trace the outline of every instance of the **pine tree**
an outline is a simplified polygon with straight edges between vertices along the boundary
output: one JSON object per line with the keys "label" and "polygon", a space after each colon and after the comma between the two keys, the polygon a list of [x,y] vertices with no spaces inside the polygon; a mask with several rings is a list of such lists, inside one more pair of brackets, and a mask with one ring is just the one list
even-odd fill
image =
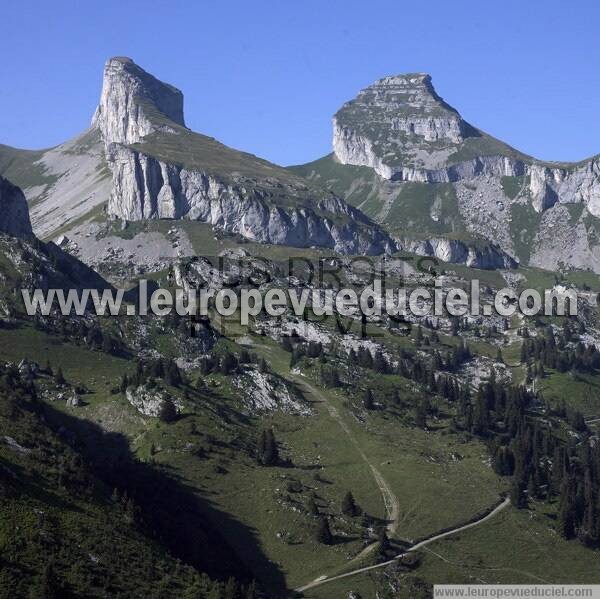
{"label": "pine tree", "polygon": [[596,545],[600,539],[599,512],[593,484],[591,469],[587,467],[584,476],[584,509],[583,520],[580,535],[582,542],[588,545]]}
{"label": "pine tree", "polygon": [[159,417],[163,422],[168,423],[174,422],[177,418],[177,411],[176,407],[174,403],[171,399],[167,398],[168,399],[164,400],[160,408]]}
{"label": "pine tree", "polygon": [[275,465],[279,461],[279,457],[277,443],[272,429],[262,431],[257,450],[257,459],[260,464],[267,466]]}
{"label": "pine tree", "polygon": [[330,545],[333,541],[333,537],[327,517],[321,516],[319,520],[316,537],[318,542],[325,545]]}
{"label": "pine tree", "polygon": [[390,548],[390,544],[386,529],[387,528],[383,527],[379,530],[378,537],[378,543],[377,550],[380,556],[384,556],[389,549]]}
{"label": "pine tree", "polygon": [[56,384],[60,385],[64,385],[66,382],[61,367],[59,367],[55,375],[55,380]]}
{"label": "pine tree", "polygon": [[563,538],[568,539],[573,538],[575,531],[575,500],[573,486],[573,481],[570,477],[565,476],[561,485],[560,492],[560,498],[557,519],[557,531]]}
{"label": "pine tree", "polygon": [[375,406],[374,405],[374,397],[372,392],[371,389],[366,389],[363,399],[363,405],[365,409],[369,410],[373,410]]}
{"label": "pine tree", "polygon": [[379,350],[377,351],[373,360],[373,370],[376,372],[385,374],[388,370],[388,364],[386,359],[383,353]]}
{"label": "pine tree", "polygon": [[244,594],[244,599],[257,599],[258,597],[256,589],[256,584],[254,580],[253,579],[246,589],[245,596]]}
{"label": "pine tree", "polygon": [[490,426],[490,417],[487,398],[480,387],[480,392],[475,403],[473,414],[472,433],[483,436],[488,434]]}
{"label": "pine tree", "polygon": [[169,360],[166,367],[165,372],[165,382],[170,385],[177,387],[183,383],[181,373],[177,365],[173,360]]}
{"label": "pine tree", "polygon": [[427,426],[427,403],[424,399],[419,400],[415,409],[415,423],[417,427],[425,429]]}
{"label": "pine tree", "polygon": [[351,517],[358,515],[360,511],[350,490],[344,496],[341,503],[341,510],[344,515]]}
{"label": "pine tree", "polygon": [[222,596],[221,594],[222,599],[241,599],[241,590],[239,582],[232,577],[230,577],[226,582],[223,589]]}
{"label": "pine tree", "polygon": [[524,492],[522,483],[514,476],[512,483],[510,493],[510,499],[513,506],[518,509],[524,509],[527,505],[527,501]]}

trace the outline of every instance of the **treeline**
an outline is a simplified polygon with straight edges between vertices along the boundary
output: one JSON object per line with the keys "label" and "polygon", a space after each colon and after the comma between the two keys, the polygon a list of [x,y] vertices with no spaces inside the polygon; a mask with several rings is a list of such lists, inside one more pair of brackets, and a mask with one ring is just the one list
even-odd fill
{"label": "treeline", "polygon": [[120,391],[124,393],[128,387],[136,387],[144,385],[152,385],[158,379],[162,380],[167,384],[176,387],[178,387],[185,383],[184,377],[174,360],[169,359],[157,358],[159,359],[147,361],[137,361],[135,372],[129,375],[123,374],[120,385]]}
{"label": "treeline", "polygon": [[40,317],[37,313],[33,318],[33,327],[39,330],[60,336],[65,340],[71,341],[77,344],[83,344],[93,350],[97,350],[116,355],[124,355],[127,349],[124,343],[119,339],[102,330],[96,321],[89,325],[83,318],[70,318],[59,315],[53,318],[45,317]]}
{"label": "treeline", "polygon": [[549,420],[541,420],[530,410],[540,404],[540,399],[524,387],[506,386],[497,383],[493,374],[489,380],[480,386],[473,401],[469,401],[466,393],[461,394],[458,408],[457,425],[485,439],[490,447],[493,468],[499,475],[512,476],[511,499],[516,508],[524,508],[531,500],[558,500],[557,530],[565,539],[576,537],[586,544],[597,546],[600,540],[600,445],[593,443],[589,435],[582,414],[574,410],[548,412],[548,416],[566,418],[573,428],[580,431],[582,437],[567,437],[566,441],[556,434]]}
{"label": "treeline", "polygon": [[269,369],[265,359],[243,348],[237,355],[226,348],[217,353],[213,353],[202,357],[200,361],[200,370],[202,374],[218,373],[228,375],[237,372],[242,365],[255,364],[261,372],[268,372]]}
{"label": "treeline", "polygon": [[[11,596],[49,597],[112,596],[158,593],[162,596],[207,597],[214,599],[252,599],[258,595],[247,571],[204,515],[197,498],[160,468],[137,461],[130,453],[126,441],[118,435],[105,433],[89,422],[83,430],[80,421],[59,412],[38,400],[34,382],[21,375],[15,366],[0,364],[0,429],[21,449],[8,453],[0,463],[0,503],[3,513],[9,514],[15,524],[1,534],[5,549],[0,559],[1,588]],[[22,519],[22,514],[34,514],[31,522]],[[221,580],[212,582],[203,572]],[[88,524],[93,515],[94,527]]]}
{"label": "treeline", "polygon": [[577,342],[577,337],[568,321],[565,321],[562,332],[555,336],[553,328],[549,326],[544,329],[543,335],[531,337],[528,328],[520,329],[519,333],[523,338],[521,353],[521,362],[533,366],[536,370],[533,374],[544,376],[543,367],[554,369],[560,372],[567,372],[573,370],[581,372],[593,372],[600,369],[600,353],[593,344],[586,347],[583,343]]}

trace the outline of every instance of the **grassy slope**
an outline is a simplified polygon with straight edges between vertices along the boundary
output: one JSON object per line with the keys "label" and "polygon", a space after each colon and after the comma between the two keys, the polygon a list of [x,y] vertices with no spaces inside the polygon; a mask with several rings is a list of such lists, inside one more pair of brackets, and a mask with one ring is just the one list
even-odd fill
{"label": "grassy slope", "polygon": [[230,184],[235,183],[238,178],[243,177],[242,185],[247,188],[258,188],[267,192],[264,199],[278,206],[290,207],[309,203],[313,200],[325,197],[327,193],[322,187],[307,185],[307,181],[288,170],[251,154],[233,149],[210,137],[194,132],[167,119],[152,106],[142,102],[144,109],[156,124],[168,126],[172,133],[158,131],[144,138],[141,142],[131,145],[133,149],[162,161],[188,169],[208,173],[218,177],[222,181]]}
{"label": "grassy slope", "polygon": [[[121,396],[110,395],[110,389],[132,365],[126,360],[91,351],[28,328],[1,331],[0,359],[18,360],[26,356],[43,364],[48,357],[54,366],[61,365],[68,381],[85,383],[92,388],[78,414],[128,436],[138,457],[154,460],[170,468],[211,503],[210,517],[229,535],[247,563],[260,577],[276,586],[284,576],[290,586],[301,584],[325,572],[342,571],[362,545],[359,526],[339,519],[339,500],[348,488],[354,492],[360,505],[378,519],[384,515],[380,496],[365,465],[320,404],[314,405],[315,415],[303,418],[278,413],[247,418],[239,396],[223,377],[211,375],[218,387],[210,396],[196,394],[186,408],[186,417],[174,425],[159,424],[136,413]],[[402,413],[375,412],[367,416],[366,424],[360,424],[355,389],[345,393],[328,393],[365,450],[381,470],[401,502],[400,538],[413,538],[459,522],[491,503],[504,486],[485,464],[486,451],[479,443],[465,443],[448,432],[444,416],[429,434],[415,429]],[[259,429],[272,424],[287,456],[291,457],[297,468],[259,468],[247,450]],[[333,516],[334,530],[345,531],[350,536],[330,549],[313,541],[314,520],[304,511],[311,488],[319,494],[321,507]],[[257,350],[264,354],[273,369],[287,376],[289,356],[267,338],[256,337]],[[369,382],[384,395],[391,386],[398,386],[406,402],[411,402],[411,386],[398,377],[383,377]],[[215,241],[209,228],[197,228],[186,222],[199,236],[195,241],[201,248],[221,249],[230,242]],[[392,347],[411,347],[412,340],[384,333],[384,342]],[[318,456],[324,467],[324,476],[331,484],[316,482],[311,468]],[[497,348],[482,341],[477,344],[477,352],[493,356]],[[285,487],[290,479],[299,480],[303,486],[299,493],[288,493]],[[212,446],[201,459],[187,445]],[[240,453],[233,442],[240,435],[247,448]],[[194,420],[201,435],[190,434],[188,425]],[[519,358],[517,348],[513,353],[504,350],[506,358]],[[457,340],[443,336],[441,342],[449,346]],[[461,459],[449,461],[450,453],[460,454]],[[465,268],[462,274],[473,277],[474,272]]]}
{"label": "grassy slope", "polygon": [[47,174],[45,168],[38,162],[43,156],[46,150],[26,150],[14,148],[4,145],[0,145],[0,175],[8,179],[16,185],[22,188],[26,188],[41,185],[50,185],[56,181],[56,177],[52,175]]}
{"label": "grassy slope", "polygon": [[[79,414],[128,435],[139,458],[152,459],[169,467],[202,494],[215,509],[214,522],[230,536],[245,560],[264,580],[276,583],[283,574],[291,587],[326,573],[341,571],[362,545],[355,526],[339,519],[339,502],[344,492],[350,488],[363,508],[378,519],[384,515],[381,499],[367,468],[321,404],[314,405],[315,415],[301,418],[280,413],[247,418],[235,392],[221,375],[210,376],[218,386],[210,396],[195,396],[186,409],[186,418],[170,426],[140,416],[119,396],[110,396],[109,387],[129,365],[124,360],[57,342],[36,330],[1,331],[3,341],[0,359],[15,359],[24,356],[43,362],[49,355],[54,365],[61,364],[68,380],[90,382],[92,390]],[[487,467],[485,448],[477,443],[465,443],[455,436],[446,434],[444,411],[429,434],[414,428],[401,411],[370,412],[365,425],[358,423],[357,393],[327,393],[358,439],[361,447],[378,466],[399,498],[401,507],[399,538],[414,538],[462,521],[493,502],[504,485]],[[248,453],[234,450],[231,441],[240,435],[248,442],[259,428],[273,425],[285,455],[291,458],[296,468],[259,468]],[[313,541],[314,520],[304,511],[310,490],[316,491],[321,509],[332,514],[334,530],[346,530],[351,537],[329,549]],[[256,337],[256,350],[264,354],[274,370],[286,374],[288,357],[269,339]],[[369,381],[383,398],[392,386],[399,388],[404,401],[411,402],[411,386],[397,377],[390,376]],[[322,475],[330,484],[315,481],[312,465],[318,461],[323,465]],[[211,447],[202,459],[186,448],[190,444]],[[286,492],[287,481],[294,479],[303,483],[301,492]],[[189,432],[192,419],[201,436]],[[239,535],[237,521],[243,523],[246,533]],[[432,581],[428,569],[418,573]],[[571,560],[571,551],[564,549],[565,560]],[[461,457],[455,461],[448,458],[453,452]],[[573,552],[578,555],[581,549],[572,543]],[[400,338],[396,341],[404,344],[411,341]],[[487,558],[484,565],[495,563]],[[548,534],[541,529],[544,540]]]}
{"label": "grassy slope", "polygon": [[[420,554],[421,565],[411,573],[406,570],[401,571],[399,598],[412,599],[415,595],[410,592],[409,584],[412,578],[418,577],[430,584],[581,584],[595,582],[593,574],[597,569],[597,552],[587,550],[575,541],[564,541],[553,532],[556,506],[537,503],[530,510],[520,511],[510,509],[501,513],[492,520],[482,525],[428,545]],[[326,599],[330,597],[345,597],[349,591],[358,591],[365,597],[373,596],[376,589],[386,589],[385,573],[380,569],[321,586],[306,593],[307,599]]]}
{"label": "grassy slope", "polygon": [[[211,586],[208,579],[199,576],[190,568],[176,562],[157,541],[135,525],[120,502],[111,497],[112,491],[96,479],[81,456],[47,425],[47,421],[53,410],[47,407],[38,413],[39,408],[27,401],[10,399],[2,392],[0,399],[0,427],[4,435],[0,447],[0,505],[3,517],[0,521],[0,597],[33,596],[76,596],[99,597],[124,593],[129,596],[151,593],[176,594],[180,596],[194,587],[201,597]],[[19,446],[5,443],[8,437]]]}
{"label": "grassy slope", "polygon": [[[372,219],[380,223],[391,233],[409,237],[420,238],[437,235],[441,235],[473,242],[475,237],[467,233],[458,213],[457,201],[453,186],[449,184],[404,183],[400,184],[382,181],[369,167],[358,167],[339,164],[332,154],[305,165],[293,166],[290,170],[333,191],[354,206],[360,209]],[[439,206],[437,220],[432,219],[432,207]]]}

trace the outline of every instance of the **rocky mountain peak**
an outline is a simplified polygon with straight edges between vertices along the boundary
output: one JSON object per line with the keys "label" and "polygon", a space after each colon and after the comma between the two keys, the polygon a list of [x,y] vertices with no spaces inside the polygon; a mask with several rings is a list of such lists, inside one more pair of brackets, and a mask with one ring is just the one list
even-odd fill
{"label": "rocky mountain peak", "polygon": [[24,195],[20,188],[14,185],[5,178],[0,177],[0,231],[9,235],[17,237],[28,237],[33,235],[29,214],[28,206]]}
{"label": "rocky mountain peak", "polygon": [[106,144],[113,143],[131,144],[139,142],[142,138],[157,130],[170,130],[174,124],[185,126],[183,112],[183,95],[180,90],[159,80],[139,67],[130,57],[113,57],[108,60],[105,65],[100,102],[91,124],[100,130]]}
{"label": "rocky mountain peak", "polygon": [[430,75],[425,73],[411,73],[384,77],[360,92],[356,100],[347,104],[345,108],[353,104],[362,104],[381,107],[391,114],[395,112],[405,114],[424,115],[429,114],[438,116],[447,113],[454,113],[459,119],[457,111],[446,104],[434,89]]}
{"label": "rocky mountain peak", "polygon": [[373,167],[382,177],[389,178],[396,176],[398,167],[413,169],[436,169],[445,167],[448,157],[458,152],[461,145],[470,138],[480,136],[479,132],[463,120],[459,113],[439,96],[433,86],[430,75],[422,72],[384,77],[358,93],[356,98],[344,104],[334,117],[334,131],[333,142],[335,155],[342,164]]}

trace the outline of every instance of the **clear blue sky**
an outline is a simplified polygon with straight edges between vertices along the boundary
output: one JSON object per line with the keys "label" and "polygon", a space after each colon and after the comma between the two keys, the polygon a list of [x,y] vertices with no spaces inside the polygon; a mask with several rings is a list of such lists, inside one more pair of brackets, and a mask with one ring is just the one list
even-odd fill
{"label": "clear blue sky", "polygon": [[90,2],[3,0],[0,9],[0,143],[29,148],[49,147],[87,128],[99,96],[103,64],[110,55],[130,55],[140,66],[183,90],[187,125],[226,143],[285,165],[309,161],[330,152],[331,116],[344,101],[381,76],[405,72],[429,71],[439,94],[473,124],[541,159],[577,160],[600,152],[600,81],[598,28],[600,5],[596,0],[463,1],[431,0],[427,2],[331,0],[275,1],[170,1],[109,0]]}

